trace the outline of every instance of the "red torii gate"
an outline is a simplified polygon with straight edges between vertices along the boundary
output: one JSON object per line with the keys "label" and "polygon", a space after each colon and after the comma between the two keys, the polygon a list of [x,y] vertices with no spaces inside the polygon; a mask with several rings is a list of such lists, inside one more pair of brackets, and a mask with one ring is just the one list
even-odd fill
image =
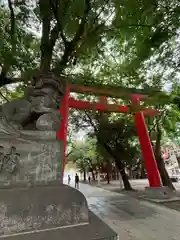
{"label": "red torii gate", "polygon": [[[131,108],[127,106],[123,106],[115,104],[108,104],[106,98],[108,96],[118,97],[122,97],[122,94],[120,94],[116,91],[115,93],[109,89],[105,86],[100,87],[96,88],[91,87],[72,84],[68,84],[65,89],[65,93],[62,100],[61,105],[60,111],[62,118],[60,125],[60,129],[57,133],[57,139],[64,142],[64,156],[62,170],[62,182],[63,180],[63,175],[64,169],[66,162],[66,148],[68,120],[69,108],[79,109],[81,110],[88,109],[105,112],[130,113],[131,113]],[[146,108],[140,105],[140,101],[148,97],[148,94],[141,93],[137,93],[138,91],[134,93],[130,91],[125,93],[130,99],[133,107],[134,105],[138,111],[134,111],[134,116],[135,124],[137,131],[137,133],[141,147],[142,153],[144,160],[150,187],[161,187],[161,182],[156,162],[151,143],[147,127],[145,121],[144,116],[154,116],[160,113],[156,109]],[[92,94],[100,96],[100,102],[91,102],[87,101],[77,100],[69,96],[71,92]]]}

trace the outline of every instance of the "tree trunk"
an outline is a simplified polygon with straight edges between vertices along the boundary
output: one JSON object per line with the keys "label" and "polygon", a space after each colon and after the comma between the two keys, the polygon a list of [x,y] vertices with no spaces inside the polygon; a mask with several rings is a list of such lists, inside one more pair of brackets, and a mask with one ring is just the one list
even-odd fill
{"label": "tree trunk", "polygon": [[110,184],[110,176],[108,171],[106,174],[107,185],[108,184]]}
{"label": "tree trunk", "polygon": [[92,175],[92,178],[95,182],[96,178],[94,172],[94,166],[90,158],[88,159],[89,163],[89,171],[90,171]]}
{"label": "tree trunk", "polygon": [[164,186],[168,186],[170,189],[175,190],[175,188],[173,184],[172,183],[171,179],[169,177],[167,170],[166,170],[164,161],[162,157],[161,156],[161,130],[158,125],[157,128],[157,135],[156,139],[155,150],[154,149],[157,164],[158,168],[161,178],[163,185]]}
{"label": "tree trunk", "polygon": [[129,179],[125,171],[125,169],[124,164],[120,161],[116,159],[115,160],[116,164],[120,172],[124,186],[125,190],[129,190],[127,191],[133,190],[129,181]]}
{"label": "tree trunk", "polygon": [[146,174],[144,165],[144,161],[141,159],[140,173],[140,179],[145,179],[146,178]]}
{"label": "tree trunk", "polygon": [[131,167],[130,166],[128,170],[129,174],[129,178],[132,179],[133,179],[133,172]]}
{"label": "tree trunk", "polygon": [[123,161],[120,161],[117,153],[113,151],[112,150],[108,145],[109,144],[107,144],[100,140],[102,139],[98,137],[98,135],[96,136],[98,140],[102,147],[104,147],[104,148],[114,160],[116,164],[116,165],[120,172],[122,177],[122,180],[124,184],[125,190],[133,190],[130,183],[127,175],[125,171],[125,167],[123,163],[121,162]]}
{"label": "tree trunk", "polygon": [[156,159],[158,167],[162,182],[163,186],[168,186],[170,189],[175,190],[175,188],[173,184],[172,183],[171,179],[170,179],[167,171],[165,167],[163,158],[161,157],[156,157]]}
{"label": "tree trunk", "polygon": [[127,175],[125,171],[125,169],[121,169],[120,171],[121,177],[122,175],[122,179],[124,186],[125,190],[129,190],[128,191],[132,190],[132,188]]}
{"label": "tree trunk", "polygon": [[40,9],[40,13],[42,20],[42,33],[40,49],[41,51],[41,56],[40,69],[41,73],[49,72],[52,58],[53,47],[55,47],[50,44],[50,40],[51,22],[51,13],[49,1],[40,0],[39,3]]}
{"label": "tree trunk", "polygon": [[95,182],[96,178],[93,170],[91,170],[92,176],[92,178]]}

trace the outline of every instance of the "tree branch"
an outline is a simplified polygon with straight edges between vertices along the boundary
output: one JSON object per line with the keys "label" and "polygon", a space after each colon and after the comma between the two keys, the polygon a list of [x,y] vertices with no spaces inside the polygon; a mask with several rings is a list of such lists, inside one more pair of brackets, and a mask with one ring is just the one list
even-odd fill
{"label": "tree branch", "polygon": [[1,97],[7,102],[9,102],[9,100],[0,92]]}
{"label": "tree branch", "polygon": [[66,154],[66,158],[72,154],[73,150],[72,150]]}
{"label": "tree branch", "polygon": [[9,78],[5,76],[4,77],[1,73],[0,78],[0,88],[4,86],[9,84],[22,82],[25,80],[22,78]]}
{"label": "tree branch", "polygon": [[98,129],[93,122],[92,119],[87,112],[86,110],[85,113],[85,114],[88,119],[89,122],[94,129],[95,133],[98,133]]}
{"label": "tree branch", "polygon": [[71,40],[71,45],[75,47],[75,46],[81,38],[84,32],[85,28],[85,23],[86,25],[88,15],[91,8],[90,1],[91,0],[85,0],[86,5],[83,16],[81,20],[81,22],[77,31],[72,41]]}
{"label": "tree branch", "polygon": [[77,30],[74,37],[70,42],[66,42],[66,44],[64,54],[61,60],[55,68],[55,71],[59,69],[60,69],[61,72],[67,64],[69,60],[72,56],[76,47],[81,39],[84,33],[85,29],[85,27],[87,20],[89,12],[91,9],[90,0],[85,0],[86,5],[85,8],[83,16],[81,20],[81,22],[78,29]]}
{"label": "tree branch", "polygon": [[49,34],[50,32],[50,23],[51,17],[49,0],[43,1],[45,0],[40,0],[39,3],[40,9],[40,13],[42,20],[42,29],[41,46],[40,45],[41,53],[41,60],[40,67],[41,71],[49,71],[52,57],[52,50],[50,46]]}
{"label": "tree branch", "polygon": [[78,55],[80,51],[80,50],[85,42],[85,39],[89,38],[87,37],[94,34],[96,34],[97,30],[98,31],[103,27],[104,27],[107,22],[112,15],[113,15],[114,11],[115,10],[113,10],[108,18],[104,20],[101,24],[97,25],[96,24],[96,20],[98,20],[98,18],[101,14],[105,8],[105,5],[108,4],[109,0],[105,2],[104,7],[102,7],[102,8],[98,15],[97,15],[93,21],[93,26],[92,28],[87,30],[86,32],[88,32],[88,34],[83,34],[82,38],[81,36],[81,41],[83,38],[84,42],[77,48],[76,46],[76,59]]}
{"label": "tree branch", "polygon": [[55,5],[53,1],[54,0],[50,0],[50,2],[54,16],[57,22],[52,31],[51,32],[51,38],[50,36],[51,45],[53,45],[54,46],[57,39],[58,39],[59,34],[60,32],[60,35],[64,43],[65,47],[66,47],[66,46],[68,42],[68,41],[65,36],[63,32],[62,26],[61,24],[61,20],[59,14],[59,10],[58,12],[60,5],[59,7],[60,3],[59,5],[59,0],[55,0]]}
{"label": "tree branch", "polygon": [[158,123],[154,122],[153,121],[153,125],[149,131],[149,136],[151,136],[152,131],[155,130],[156,124]]}
{"label": "tree branch", "polygon": [[12,53],[14,52],[16,47],[15,40],[15,16],[14,11],[11,0],[8,0],[8,5],[10,12],[11,30],[10,28],[11,42],[11,47],[12,49],[11,48]]}
{"label": "tree branch", "polygon": [[[97,132],[98,134],[98,130],[97,128],[93,122],[92,119],[86,111],[85,113],[90,123],[94,129],[95,133],[96,133],[96,137],[98,141],[98,142],[105,150],[114,160],[116,163],[116,164],[118,163],[118,166],[120,173],[124,170],[125,166],[124,164],[119,158],[119,155],[115,152],[117,151],[113,151],[109,145],[103,141],[102,140],[98,135]],[[118,159],[120,160],[117,163],[117,159]],[[119,154],[119,149],[118,152]]]}
{"label": "tree branch", "polygon": [[[89,121],[94,129],[95,133],[96,133],[96,137],[99,143],[107,152],[107,153],[111,155],[111,156],[115,161],[116,163],[116,161],[119,157],[120,156],[116,155],[116,153],[112,151],[111,147],[103,141],[102,140],[98,135],[97,132],[98,134],[98,130],[97,128],[93,122],[91,118],[87,112],[85,112],[86,116],[87,116]],[[124,169],[124,164],[120,161],[117,163],[119,164],[120,172]]]}

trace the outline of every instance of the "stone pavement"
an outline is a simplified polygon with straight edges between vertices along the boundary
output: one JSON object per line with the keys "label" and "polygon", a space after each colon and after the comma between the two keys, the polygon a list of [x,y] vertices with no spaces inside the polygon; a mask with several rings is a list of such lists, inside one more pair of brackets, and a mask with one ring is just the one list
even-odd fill
{"label": "stone pavement", "polygon": [[[120,182],[116,180],[117,181],[111,181],[110,185],[109,183],[108,185],[107,182],[102,182],[99,184],[98,185],[97,181],[91,183],[91,185],[96,186],[100,188],[102,188],[106,190],[118,193],[126,194],[136,198],[138,199],[145,200],[161,204],[168,203],[168,207],[175,209],[180,211],[180,182],[176,183],[173,183],[175,187],[176,191],[175,193],[172,193],[168,195],[164,195],[163,197],[163,191],[162,193],[157,195],[156,192],[153,193],[146,190],[144,189],[149,186],[148,181],[147,179],[139,179],[137,180],[130,180],[130,181],[132,188],[136,191],[126,191],[120,186]],[[169,204],[172,203],[174,204]]]}
{"label": "stone pavement", "polygon": [[[148,180],[146,179],[137,179],[135,180],[130,180],[131,185],[133,189],[140,191],[144,191],[145,187],[148,187],[149,185]],[[100,183],[100,187],[101,187],[108,190],[112,191],[116,190],[120,190],[120,184],[119,180],[114,181],[114,180],[110,182],[110,184],[105,183],[107,182],[102,182]],[[175,185],[176,190],[180,192],[180,182],[175,183],[177,182],[173,183],[174,187]],[[96,185],[97,185],[97,182],[94,182],[91,184]]]}
{"label": "stone pavement", "polygon": [[90,209],[96,214],[114,230],[119,234],[119,239],[122,240],[180,240],[180,213],[174,210],[154,204],[148,202],[140,201],[130,196],[117,193],[85,184],[80,184],[80,191],[86,196]]}

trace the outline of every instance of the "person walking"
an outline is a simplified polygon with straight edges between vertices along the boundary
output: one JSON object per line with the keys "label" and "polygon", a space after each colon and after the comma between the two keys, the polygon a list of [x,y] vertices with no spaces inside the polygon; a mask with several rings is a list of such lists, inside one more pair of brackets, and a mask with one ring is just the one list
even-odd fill
{"label": "person walking", "polygon": [[70,175],[68,175],[68,185],[70,185],[71,179]]}
{"label": "person walking", "polygon": [[79,177],[76,172],[75,179],[75,188],[79,189]]}
{"label": "person walking", "polygon": [[89,175],[88,179],[90,185],[91,183],[91,177]]}

